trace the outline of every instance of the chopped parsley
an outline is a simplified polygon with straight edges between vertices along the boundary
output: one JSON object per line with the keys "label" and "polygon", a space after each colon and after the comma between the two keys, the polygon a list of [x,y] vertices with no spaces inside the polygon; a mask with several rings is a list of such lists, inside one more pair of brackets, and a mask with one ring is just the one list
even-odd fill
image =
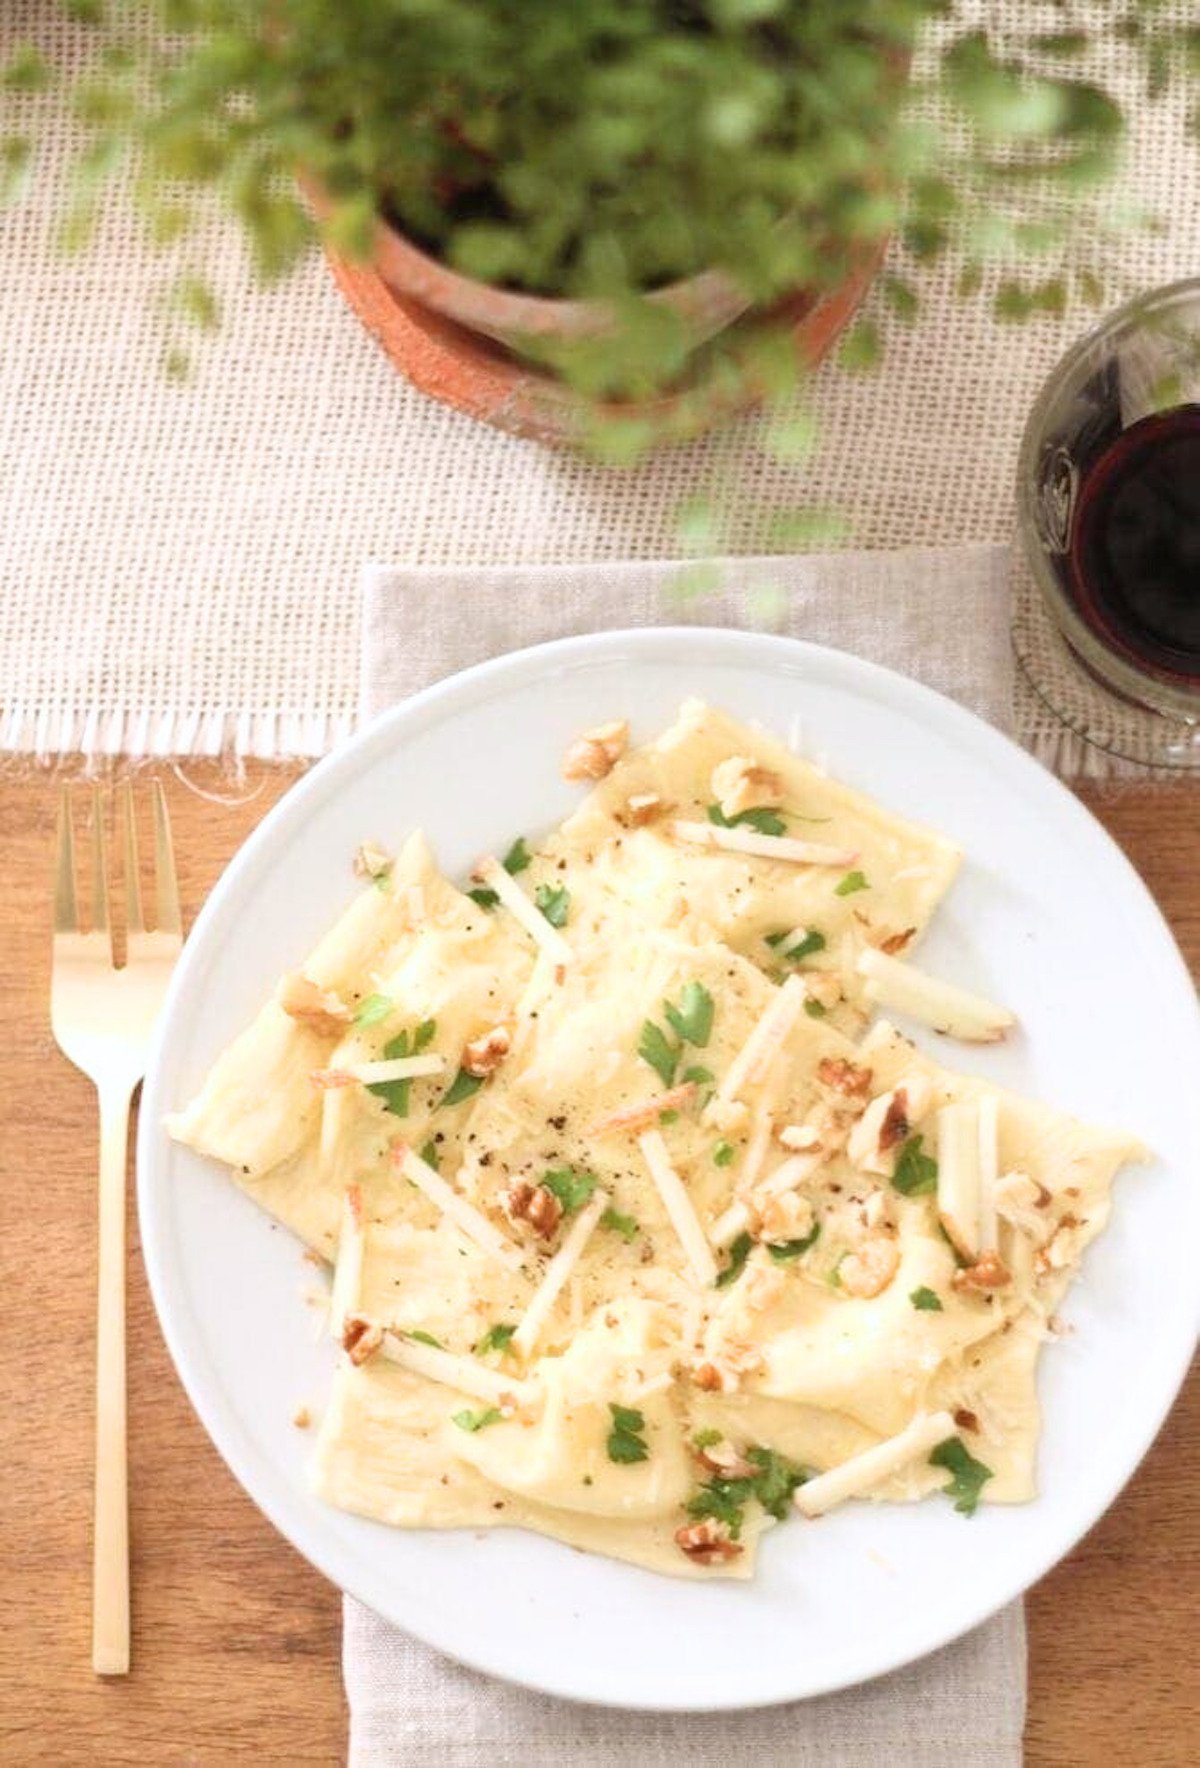
{"label": "chopped parsley", "polygon": [[572,1168],[546,1170],[540,1184],[555,1196],[561,1205],[564,1213],[569,1214],[575,1212],[592,1196],[598,1182],[595,1176],[588,1172],[579,1172]]}
{"label": "chopped parsley", "polygon": [[680,1054],[680,1047],[672,1042],[655,1022],[647,1019],[643,1025],[639,1039],[637,1053],[658,1075],[666,1088],[672,1086]]}
{"label": "chopped parsley", "polygon": [[354,1022],[357,1027],[368,1028],[386,1019],[393,1010],[393,1002],[390,996],[374,993],[365,998],[359,1006],[354,1016]]}
{"label": "chopped parsley", "polygon": [[410,1340],[441,1350],[445,1349],[444,1344],[434,1336],[422,1329],[413,1329],[404,1331],[404,1336]]}
{"label": "chopped parsley", "polygon": [[498,892],[488,887],[480,886],[467,891],[467,896],[483,910],[490,910],[498,904],[499,900]]}
{"label": "chopped parsley", "polygon": [[936,1192],[938,1175],[938,1163],[933,1157],[923,1152],[923,1136],[915,1135],[906,1140],[898,1153],[892,1178],[893,1187],[905,1196],[918,1196]]}
{"label": "chopped parsley", "polygon": [[992,1470],[972,1456],[959,1437],[950,1437],[935,1447],[929,1457],[929,1464],[946,1469],[953,1476],[943,1489],[947,1497],[953,1499],[955,1510],[966,1516],[972,1515],[977,1507],[983,1485],[994,1476]]}
{"label": "chopped parsley", "polygon": [[[769,1448],[757,1445],[746,1448],[745,1457],[757,1469],[754,1474],[735,1478],[718,1476],[699,1488],[687,1502],[688,1515],[697,1519],[712,1518],[725,1524],[733,1540],[740,1538],[747,1503],[755,1499],[768,1514],[781,1521],[786,1515],[793,1492],[809,1477],[806,1470]],[[697,1446],[705,1446],[697,1436]]]}
{"label": "chopped parsley", "polygon": [[820,1223],[816,1223],[808,1235],[786,1242],[768,1245],[768,1252],[771,1259],[776,1262],[787,1262],[800,1256],[815,1244],[820,1234]]}
{"label": "chopped parsley", "polygon": [[420,1158],[435,1171],[439,1171],[440,1159],[439,1149],[435,1139],[429,1138],[420,1150]]}
{"label": "chopped parsley", "polygon": [[561,929],[567,922],[572,894],[566,886],[552,887],[546,884],[542,884],[537,887],[534,897],[535,904],[549,924],[556,929]]}
{"label": "chopped parsley", "polygon": [[633,1216],[620,1212],[610,1205],[604,1210],[599,1220],[599,1226],[617,1233],[626,1243],[630,1243],[640,1232],[639,1224]]}
{"label": "chopped parsley", "polygon": [[388,894],[392,870],[392,863],[390,862],[380,870],[372,874],[371,882],[376,889],[383,893]]}
{"label": "chopped parsley", "polygon": [[617,1464],[634,1464],[648,1459],[649,1450],[643,1434],[645,1427],[644,1414],[639,1410],[610,1403],[609,1408],[612,1419],[612,1427],[607,1438],[606,1446],[609,1459]]}
{"label": "chopped parsley", "polygon": [[801,934],[794,944],[785,947],[785,942],[789,939],[791,930],[786,929],[765,936],[765,941],[785,961],[796,963],[808,956],[825,949],[827,942],[824,934],[816,929],[809,929]]}
{"label": "chopped parsley", "polygon": [[719,1273],[715,1281],[717,1287],[725,1287],[732,1283],[742,1272],[753,1246],[752,1236],[747,1232],[741,1232],[730,1245],[728,1262]]}
{"label": "chopped parsley", "polygon": [[713,1147],[712,1158],[715,1165],[720,1168],[728,1167],[733,1161],[735,1157],[735,1151],[732,1145],[726,1140],[721,1140]]}
{"label": "chopped parsley", "polygon": [[[429,1046],[436,1034],[436,1020],[427,1020],[421,1022],[412,1033],[405,1029],[385,1044],[382,1055],[384,1060],[393,1060],[420,1054]],[[409,1110],[412,1079],[407,1078],[390,1081],[371,1083],[367,1090],[381,1099],[389,1112],[401,1117],[406,1116]]]}
{"label": "chopped parsley", "polygon": [[452,1414],[452,1422],[467,1433],[474,1433],[500,1420],[503,1415],[497,1407],[489,1407],[474,1412],[468,1409],[464,1409]]}
{"label": "chopped parsley", "polygon": [[722,1431],[713,1427],[707,1427],[698,1431],[692,1439],[693,1447],[698,1451],[714,1445],[722,1440]]}
{"label": "chopped parsley", "polygon": [[473,1347],[473,1354],[481,1357],[493,1351],[502,1352],[506,1350],[516,1330],[516,1324],[494,1323],[483,1335]]}
{"label": "chopped parsley", "polygon": [[677,1002],[664,1001],[663,1005],[666,1018],[680,1040],[699,1048],[705,1047],[711,1035],[714,1013],[713,996],[702,983],[694,980],[684,985]]}
{"label": "chopped parsley", "polygon": [[823,1019],[826,1015],[827,1009],[819,1000],[809,997],[803,1001],[804,1010],[809,1017],[815,1019]]}
{"label": "chopped parsley", "polygon": [[518,836],[511,845],[502,862],[505,871],[514,876],[525,870],[531,864],[532,856],[523,836]]}
{"label": "chopped parsley", "polygon": [[681,1079],[685,1082],[690,1082],[696,1085],[710,1084],[714,1082],[715,1076],[712,1071],[701,1065],[691,1065],[683,1071]]}
{"label": "chopped parsley", "polygon": [[867,878],[861,870],[854,870],[847,873],[835,887],[834,893],[839,896],[845,897],[866,889],[870,888]]}
{"label": "chopped parsley", "polygon": [[450,1086],[438,1103],[438,1109],[455,1105],[473,1096],[484,1084],[481,1077],[471,1075],[464,1069],[460,1068]]}
{"label": "chopped parsley", "polygon": [[912,1306],[919,1311],[943,1311],[943,1305],[937,1294],[927,1286],[919,1286],[910,1292],[909,1299]]}
{"label": "chopped parsley", "polygon": [[786,833],[786,824],[778,809],[771,807],[758,807],[745,810],[727,819],[718,804],[714,802],[707,807],[708,820],[716,826],[729,829],[739,826],[748,826],[762,834],[780,837]]}

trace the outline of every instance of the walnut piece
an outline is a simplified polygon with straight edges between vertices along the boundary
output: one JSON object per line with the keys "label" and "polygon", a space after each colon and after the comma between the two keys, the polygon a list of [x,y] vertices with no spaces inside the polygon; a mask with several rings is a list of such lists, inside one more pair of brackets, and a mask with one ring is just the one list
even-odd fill
{"label": "walnut piece", "polygon": [[666,813],[672,807],[660,794],[653,792],[633,794],[626,800],[623,819],[629,827],[641,827],[647,825]]}
{"label": "walnut piece", "polygon": [[285,978],[278,997],[280,1005],[285,1013],[321,1037],[339,1037],[352,1022],[353,1016],[350,1010],[333,991],[322,990],[302,973],[296,972]]}
{"label": "walnut piece", "polygon": [[782,794],[782,782],[777,774],[748,757],[732,756],[717,765],[711,776],[711,788],[725,819],[731,819],[749,809],[778,806]]}
{"label": "walnut piece", "polygon": [[731,1539],[728,1525],[712,1517],[677,1528],[674,1538],[681,1550],[691,1559],[700,1565],[711,1565],[728,1561],[740,1555],[744,1548]]}
{"label": "walnut piece", "polygon": [[762,1470],[752,1463],[726,1438],[722,1438],[717,1442],[696,1449],[697,1457],[703,1466],[714,1474],[727,1479],[755,1477]]}
{"label": "walnut piece", "polygon": [[545,1240],[551,1239],[559,1226],[563,1212],[561,1203],[552,1191],[541,1185],[532,1185],[525,1181],[515,1181],[503,1196],[503,1204],[508,1217],[515,1223],[524,1222]]}
{"label": "walnut piece", "polygon": [[460,1060],[463,1071],[476,1078],[486,1078],[496,1071],[511,1049],[512,1033],[508,1025],[499,1025],[465,1043]]}
{"label": "walnut piece", "polygon": [[1011,1281],[1011,1274],[995,1251],[985,1251],[970,1265],[956,1271],[952,1280],[953,1287],[960,1292],[988,1293],[1002,1287]]}
{"label": "walnut piece", "polygon": [[910,927],[902,931],[886,936],[878,941],[878,949],[888,955],[897,955],[906,949],[916,935],[917,931],[916,927]]}
{"label": "walnut piece", "polygon": [[569,745],[562,759],[561,770],[563,778],[569,781],[588,780],[598,781],[606,777],[627,749],[629,735],[629,721],[621,720],[607,723],[585,731]]}
{"label": "walnut piece", "polygon": [[383,1339],[382,1328],[359,1315],[351,1315],[346,1318],[343,1330],[342,1345],[353,1365],[361,1366],[380,1348]]}
{"label": "walnut piece", "polygon": [[876,1235],[867,1239],[857,1248],[843,1258],[838,1268],[839,1283],[844,1292],[856,1298],[869,1299],[878,1295],[890,1284],[899,1266],[899,1252],[894,1239],[881,1235]]}
{"label": "walnut piece", "polygon": [[868,1067],[858,1065],[844,1057],[823,1057],[817,1065],[817,1078],[821,1084],[846,1097],[865,1097],[871,1086],[874,1072]]}
{"label": "walnut piece", "polygon": [[812,1202],[790,1190],[770,1199],[761,1206],[760,1239],[769,1244],[782,1244],[807,1237],[813,1228],[814,1214]]}

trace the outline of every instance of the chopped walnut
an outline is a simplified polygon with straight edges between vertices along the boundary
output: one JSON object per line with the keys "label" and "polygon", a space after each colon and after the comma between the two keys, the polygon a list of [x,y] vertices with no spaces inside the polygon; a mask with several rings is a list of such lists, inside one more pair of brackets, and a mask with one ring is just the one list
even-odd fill
{"label": "chopped walnut", "polygon": [[361,1366],[380,1348],[383,1338],[382,1328],[359,1315],[349,1315],[343,1327],[342,1345],[353,1365]]}
{"label": "chopped walnut", "polygon": [[746,757],[732,756],[716,766],[711,777],[711,789],[725,818],[730,819],[750,809],[778,805],[783,789],[779,775]]}
{"label": "chopped walnut", "polygon": [[328,1037],[339,1037],[351,1023],[353,1018],[351,1011],[334,992],[324,990],[298,971],[285,978],[278,999],[283,1011],[296,1021],[305,1025],[317,1035]]}
{"label": "chopped walnut", "polygon": [[897,955],[906,949],[916,935],[917,931],[916,927],[910,927],[902,931],[888,935],[877,941],[878,949],[888,955]]}
{"label": "chopped walnut", "polygon": [[660,794],[653,792],[632,794],[627,800],[624,809],[624,820],[629,827],[644,827],[665,814],[672,807]]}
{"label": "chopped walnut", "polygon": [[876,1235],[867,1239],[857,1248],[844,1257],[838,1267],[839,1286],[848,1294],[858,1299],[870,1299],[880,1294],[893,1280],[899,1265],[899,1251],[893,1238]]}
{"label": "chopped walnut", "polygon": [[676,1529],[674,1538],[678,1546],[689,1558],[702,1565],[712,1565],[730,1560],[742,1554],[743,1547],[732,1540],[727,1524],[711,1517]]}
{"label": "chopped walnut", "polygon": [[723,1478],[752,1478],[762,1470],[752,1463],[726,1438],[721,1438],[718,1442],[697,1448],[697,1458],[709,1471]]}
{"label": "chopped walnut", "polygon": [[355,853],[353,861],[353,871],[356,876],[373,880],[387,876],[391,869],[393,862],[392,857],[375,842],[369,840],[361,843]]}
{"label": "chopped walnut", "polygon": [[985,1251],[972,1264],[956,1271],[952,1280],[953,1287],[960,1292],[969,1291],[986,1294],[1004,1286],[1011,1281],[1011,1274],[995,1251]]}
{"label": "chopped walnut", "polygon": [[505,1025],[499,1025],[469,1041],[464,1045],[460,1059],[463,1070],[475,1078],[486,1078],[496,1071],[511,1049],[512,1035],[510,1028]]}
{"label": "chopped walnut", "polygon": [[846,1097],[865,1097],[872,1083],[873,1071],[868,1067],[858,1065],[844,1057],[822,1057],[817,1066],[817,1079],[821,1084]]}
{"label": "chopped walnut", "polygon": [[725,1391],[725,1382],[720,1371],[713,1362],[703,1362],[692,1367],[690,1374],[692,1383],[703,1391],[716,1392]]}
{"label": "chopped walnut", "polygon": [[590,780],[598,781],[606,777],[627,749],[629,735],[629,721],[621,720],[603,724],[584,732],[568,746],[561,764],[562,775],[567,781]]}
{"label": "chopped walnut", "polygon": [[865,1172],[890,1177],[895,1167],[897,1152],[927,1108],[930,1097],[930,1086],[923,1076],[911,1075],[902,1083],[873,1099],[850,1133],[847,1150],[850,1160]]}
{"label": "chopped walnut", "polygon": [[562,1205],[553,1192],[541,1185],[532,1185],[525,1181],[517,1181],[509,1187],[502,1200],[506,1213],[514,1223],[525,1222],[543,1239],[550,1240],[556,1231],[562,1218]]}
{"label": "chopped walnut", "polygon": [[953,1416],[955,1424],[961,1429],[976,1433],[980,1431],[980,1422],[976,1413],[966,1408],[959,1408],[954,1411]]}
{"label": "chopped walnut", "polygon": [[1040,1241],[1046,1234],[1046,1219],[1042,1213],[1050,1202],[1050,1192],[1027,1173],[1015,1169],[1002,1175],[995,1182],[994,1196],[997,1213],[1015,1228],[1036,1241]]}
{"label": "chopped walnut", "polygon": [[292,1418],[293,1425],[299,1429],[308,1429],[311,1424],[311,1413],[307,1406],[301,1405],[295,1411]]}
{"label": "chopped walnut", "polygon": [[768,1244],[781,1244],[804,1238],[811,1232],[814,1221],[813,1206],[808,1199],[789,1191],[767,1200],[761,1207],[761,1239]]}
{"label": "chopped walnut", "polygon": [[815,1127],[809,1124],[786,1124],[777,1129],[776,1138],[780,1145],[790,1152],[812,1152],[820,1148],[820,1137]]}

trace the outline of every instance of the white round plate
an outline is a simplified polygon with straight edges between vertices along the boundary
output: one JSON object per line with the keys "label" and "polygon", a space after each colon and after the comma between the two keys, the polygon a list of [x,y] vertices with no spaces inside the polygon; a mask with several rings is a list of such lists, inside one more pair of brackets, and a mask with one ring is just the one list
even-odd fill
{"label": "white round plate", "polygon": [[[1157,908],[1120,852],[1074,798],[1010,741],[954,704],[903,678],[840,653],[775,637],[691,628],[573,638],[495,660],[424,692],[383,718],[300,781],[249,840],[203,908],[175,978],[142,1108],[138,1188],[144,1253],[163,1330],[186,1389],[224,1460],[281,1532],[329,1578],[390,1620],[469,1665],[559,1695],[638,1709],[730,1709],[814,1695],[886,1672],[961,1635],[1041,1577],[1103,1513],[1143,1456],[1180,1386],[1198,1331],[1195,1247],[1200,1239],[1200,1018],[1192,985]],[[289,1422],[299,1402],[319,1407],[333,1368],[330,1345],[315,1342],[297,1245],[212,1168],[167,1140],[160,1123],[194,1092],[215,1055],[249,1019],[280,973],[298,963],[355,890],[348,861],[363,837],[395,846],[412,827],[424,827],[450,876],[463,876],[477,854],[550,828],[580,797],[559,779],[558,756],[579,728],[628,714],[638,740],[657,732],[691,694],[785,736],[799,717],[804,752],[893,809],[955,837],[969,857],[922,953],[929,968],[1012,1005],[1023,1029],[1004,1047],[937,1047],[941,1058],[1143,1138],[1158,1158],[1118,1179],[1112,1223],[1091,1251],[1065,1311],[1074,1333],[1045,1348],[1039,1498],[1025,1507],[984,1507],[968,1521],[938,1496],[918,1506],[849,1505],[814,1524],[797,1518],[770,1533],[752,1584],[674,1582],[518,1531],[399,1531],[326,1508],[307,1492],[304,1467],[310,1439]]]}

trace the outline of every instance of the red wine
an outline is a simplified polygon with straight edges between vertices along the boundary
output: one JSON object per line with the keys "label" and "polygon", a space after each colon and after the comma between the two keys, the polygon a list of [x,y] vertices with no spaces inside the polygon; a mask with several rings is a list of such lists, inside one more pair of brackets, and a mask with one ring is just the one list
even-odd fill
{"label": "red wine", "polygon": [[1106,445],[1084,471],[1071,527],[1069,547],[1070,587],[1080,613],[1105,644],[1144,672],[1189,686],[1200,682],[1200,404],[1191,404],[1135,422]]}

